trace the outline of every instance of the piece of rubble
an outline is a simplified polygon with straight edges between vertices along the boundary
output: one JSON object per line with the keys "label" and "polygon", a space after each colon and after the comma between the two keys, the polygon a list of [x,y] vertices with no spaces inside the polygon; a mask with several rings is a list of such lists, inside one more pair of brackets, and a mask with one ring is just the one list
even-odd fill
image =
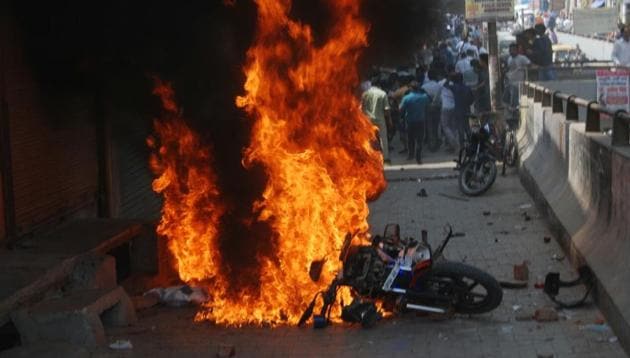
{"label": "piece of rubble", "polygon": [[523,261],[523,263],[519,265],[514,265],[513,270],[514,280],[519,281],[528,281],[529,279],[529,272],[528,263],[527,261]]}
{"label": "piece of rubble", "polygon": [[559,316],[557,312],[554,308],[550,307],[542,307],[544,308],[537,309],[534,314],[534,319],[539,322],[550,322],[557,321],[559,320]]}
{"label": "piece of rubble", "polygon": [[564,255],[554,254],[552,257],[553,260],[558,261],[562,261],[566,258],[565,257]]}
{"label": "piece of rubble", "polygon": [[109,348],[116,350],[121,350],[132,349],[133,347],[132,343],[128,340],[117,340],[109,345]]}

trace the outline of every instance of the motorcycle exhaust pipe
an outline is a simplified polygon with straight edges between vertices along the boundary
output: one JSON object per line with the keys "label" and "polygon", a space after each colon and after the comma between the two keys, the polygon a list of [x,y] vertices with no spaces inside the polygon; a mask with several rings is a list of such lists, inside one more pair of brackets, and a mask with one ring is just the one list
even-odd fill
{"label": "motorcycle exhaust pipe", "polygon": [[443,314],[446,313],[446,310],[442,308],[426,306],[424,305],[412,304],[408,303],[407,305],[406,303],[406,308],[415,310],[420,311]]}

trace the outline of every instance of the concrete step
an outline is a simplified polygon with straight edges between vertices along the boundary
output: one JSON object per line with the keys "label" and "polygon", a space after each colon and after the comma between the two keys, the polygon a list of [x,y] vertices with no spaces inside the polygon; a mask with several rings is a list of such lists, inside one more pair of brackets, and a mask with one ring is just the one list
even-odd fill
{"label": "concrete step", "polygon": [[104,325],[119,326],[125,326],[137,323],[137,319],[132,302],[122,287],[118,287],[108,290],[88,290],[75,292],[65,297],[41,302],[33,307],[12,312],[11,318],[19,332],[24,345],[33,344],[43,341],[63,341],[73,344],[88,346],[95,346],[105,344],[105,338]]}

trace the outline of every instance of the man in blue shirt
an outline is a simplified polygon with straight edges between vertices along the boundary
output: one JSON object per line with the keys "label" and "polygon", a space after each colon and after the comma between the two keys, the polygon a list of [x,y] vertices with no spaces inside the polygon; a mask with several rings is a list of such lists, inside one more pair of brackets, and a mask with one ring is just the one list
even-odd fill
{"label": "man in blue shirt", "polygon": [[400,106],[401,118],[407,123],[408,133],[408,160],[412,160],[414,155],[418,164],[422,164],[422,144],[424,139],[427,119],[427,111],[430,101],[429,97],[419,86],[418,82],[413,82],[411,86],[411,92],[403,97]]}

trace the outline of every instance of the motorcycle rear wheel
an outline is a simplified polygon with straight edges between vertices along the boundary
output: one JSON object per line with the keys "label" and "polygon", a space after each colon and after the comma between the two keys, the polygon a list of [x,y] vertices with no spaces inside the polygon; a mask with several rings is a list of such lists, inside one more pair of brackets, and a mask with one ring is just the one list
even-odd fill
{"label": "motorcycle rear wheel", "polygon": [[438,293],[446,295],[450,295],[454,297],[453,307],[457,313],[466,314],[479,314],[488,312],[499,306],[502,300],[503,294],[502,288],[497,280],[489,274],[474,267],[461,263],[445,261],[437,263],[432,267],[431,274],[431,280],[434,285],[434,290],[437,286]]}
{"label": "motorcycle rear wheel", "polygon": [[[492,185],[496,179],[497,173],[497,169],[495,161],[489,158],[481,160],[478,164],[473,161],[470,161],[461,168],[459,178],[459,187],[462,193],[469,196],[478,196],[486,192]],[[477,182],[476,178],[475,165],[480,166],[479,170],[482,171],[482,182]]]}

